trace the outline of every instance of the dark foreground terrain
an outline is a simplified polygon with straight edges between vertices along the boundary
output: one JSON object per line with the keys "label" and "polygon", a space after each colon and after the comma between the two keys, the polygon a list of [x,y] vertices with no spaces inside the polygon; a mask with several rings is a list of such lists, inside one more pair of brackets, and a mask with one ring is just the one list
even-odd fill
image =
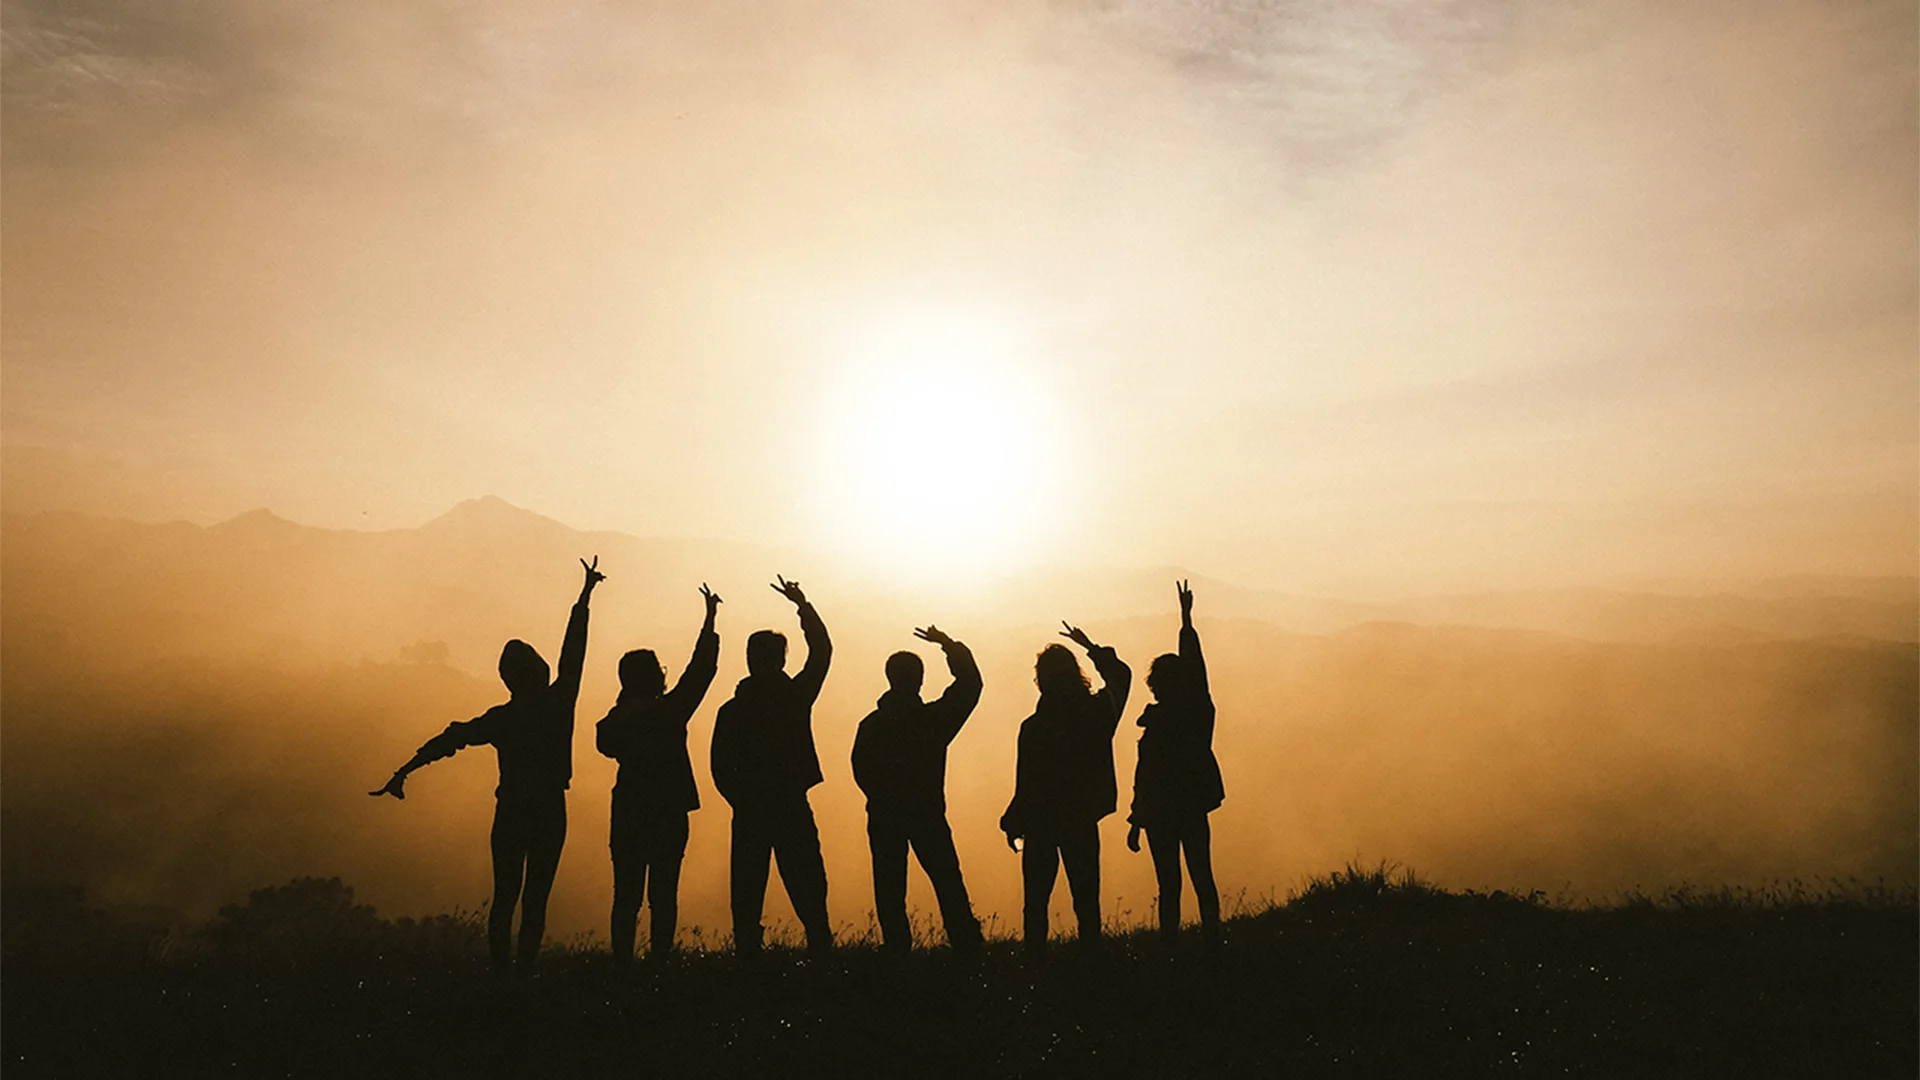
{"label": "dark foreground terrain", "polygon": [[1225,946],[1208,951],[1194,938],[1168,956],[1147,932],[1128,933],[1091,952],[1067,944],[1036,964],[1004,941],[970,964],[939,947],[896,962],[858,944],[821,963],[782,949],[754,969],[719,951],[619,973],[602,950],[555,948],[526,983],[497,983],[486,975],[476,917],[387,922],[335,881],[306,881],[259,893],[200,932],[157,935],[86,912],[75,896],[9,895],[0,1038],[6,1076],[757,1076],[1481,1076],[1494,1075],[1914,1077],[1920,1069],[1920,942],[1911,890],[1692,894],[1579,909],[1506,895],[1451,894],[1381,872],[1344,872],[1319,881],[1285,904],[1232,919]]}

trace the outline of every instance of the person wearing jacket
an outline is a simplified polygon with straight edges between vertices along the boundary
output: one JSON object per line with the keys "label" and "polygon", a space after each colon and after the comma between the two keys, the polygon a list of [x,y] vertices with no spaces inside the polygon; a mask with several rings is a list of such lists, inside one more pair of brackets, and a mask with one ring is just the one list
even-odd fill
{"label": "person wearing jacket", "polygon": [[798,675],[786,674],[786,637],[772,630],[757,630],[746,642],[747,675],[717,714],[711,748],[711,769],[717,789],[732,807],[730,887],[735,949],[741,956],[758,953],[764,932],[761,923],[770,859],[778,859],[781,878],[804,928],[810,951],[829,950],[833,945],[827,907],[827,882],[817,828],[806,792],[823,780],[811,726],[811,711],[823,685],[831,659],[831,643],[822,620],[797,583],[780,578],[773,588],[795,604],[809,654]]}
{"label": "person wearing jacket", "polygon": [[1118,801],[1111,743],[1130,691],[1131,670],[1111,648],[1095,644],[1082,630],[1065,623],[1062,635],[1087,651],[1104,684],[1095,692],[1073,653],[1058,643],[1045,647],[1036,657],[1035,678],[1040,694],[1034,713],[1022,723],[1018,738],[1015,793],[999,824],[1011,847],[1022,852],[1023,893],[1023,940],[1031,951],[1044,947],[1048,934],[1048,908],[1060,864],[1064,862],[1081,941],[1091,943],[1100,939],[1100,879],[1098,822],[1115,810]]}
{"label": "person wearing jacket", "polygon": [[982,942],[979,925],[972,912],[947,817],[944,792],[947,750],[979,702],[983,680],[967,646],[931,625],[914,631],[917,638],[941,646],[953,680],[937,700],[928,703],[920,699],[925,667],[919,655],[901,650],[890,656],[884,665],[889,687],[859,726],[851,755],[854,778],[866,797],[876,912],[886,951],[903,953],[911,948],[912,937],[906,909],[907,859],[911,848],[934,889],[950,944],[957,951],[974,952]]}
{"label": "person wearing jacket", "polygon": [[1184,580],[1176,585],[1182,618],[1178,654],[1164,654],[1153,661],[1145,680],[1155,699],[1143,709],[1128,840],[1129,849],[1138,853],[1141,831],[1145,831],[1158,882],[1159,935],[1169,946],[1177,941],[1181,918],[1181,856],[1183,851],[1197,900],[1203,937],[1216,941],[1220,924],[1219,897],[1211,865],[1209,814],[1225,800],[1221,773],[1211,745],[1216,715],[1199,638],[1192,622],[1193,593]]}
{"label": "person wearing jacket", "polygon": [[633,650],[622,656],[618,669],[622,688],[615,705],[596,726],[596,749],[620,764],[613,795],[609,840],[614,872],[610,943],[616,965],[632,962],[638,913],[644,897],[651,902],[649,958],[660,959],[672,953],[677,929],[677,889],[689,834],[688,817],[700,804],[687,747],[687,726],[715,677],[719,646],[714,620],[721,598],[703,584],[699,589],[705,603],[705,619],[688,664],[672,690],[665,690],[665,673],[652,649]]}
{"label": "person wearing jacket", "polygon": [[547,905],[566,834],[566,792],[570,784],[575,711],[587,643],[590,594],[605,575],[597,571],[597,555],[591,564],[581,559],[586,577],[568,620],[555,678],[549,684],[547,663],[534,648],[518,638],[505,643],[497,667],[511,698],[470,721],[456,721],[426,743],[373,794],[405,799],[404,781],[412,771],[471,746],[492,745],[497,751],[500,778],[490,839],[494,884],[488,929],[489,955],[495,974],[509,974],[514,908],[521,907],[517,974],[528,974],[542,942]]}

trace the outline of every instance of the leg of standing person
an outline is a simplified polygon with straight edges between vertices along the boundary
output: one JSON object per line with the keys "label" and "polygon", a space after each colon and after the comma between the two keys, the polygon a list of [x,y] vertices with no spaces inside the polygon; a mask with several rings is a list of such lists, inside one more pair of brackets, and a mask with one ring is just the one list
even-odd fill
{"label": "leg of standing person", "polygon": [[730,901],[736,954],[751,954],[760,951],[763,935],[761,919],[773,846],[769,829],[762,811],[736,811],[732,818],[730,864]]}
{"label": "leg of standing person", "polygon": [[1180,859],[1182,832],[1177,823],[1169,821],[1147,827],[1145,831],[1158,886],[1158,903],[1159,937],[1163,943],[1171,945],[1177,942],[1181,922],[1182,890]]}
{"label": "leg of standing person", "polygon": [[1220,902],[1211,862],[1209,817],[1205,813],[1198,815],[1182,835],[1188,870],[1193,883],[1203,935],[1209,939],[1217,938],[1220,926]]}
{"label": "leg of standing person", "polygon": [[803,798],[798,804],[782,811],[774,850],[781,877],[796,913],[803,925],[809,950],[817,952],[830,949],[833,944],[827,904],[828,885],[815,821],[810,806]]}
{"label": "leg of standing person", "polygon": [[884,950],[902,952],[910,950],[912,941],[906,906],[908,834],[898,821],[883,815],[869,814],[868,828],[873,878],[875,912],[880,928]]}
{"label": "leg of standing person", "polygon": [[1089,944],[1098,942],[1101,936],[1100,855],[1098,825],[1097,821],[1072,826],[1062,837],[1061,856],[1064,863],[1081,942]]}
{"label": "leg of standing person", "polygon": [[934,889],[950,945],[957,951],[970,951],[982,943],[978,920],[973,915],[949,824],[943,815],[917,824],[911,833],[912,848]]}
{"label": "leg of standing person", "polygon": [[1030,952],[1042,950],[1048,940],[1050,899],[1058,873],[1061,852],[1057,842],[1051,835],[1031,833],[1025,837],[1022,855],[1023,891],[1023,942]]}
{"label": "leg of standing person", "polygon": [[633,959],[638,914],[642,905],[647,877],[648,856],[639,824],[615,801],[610,846],[613,868],[613,892],[610,941],[614,963],[624,965]]}
{"label": "leg of standing person", "polygon": [[498,802],[490,837],[493,877],[493,893],[488,922],[488,942],[491,967],[495,975],[508,975],[511,970],[511,948],[514,911],[520,896],[527,853],[524,816],[513,803]]}
{"label": "leg of standing person", "polygon": [[564,844],[566,829],[565,792],[555,792],[541,797],[535,808],[531,819],[519,934],[518,974],[527,975],[542,943],[548,903]]}
{"label": "leg of standing person", "polygon": [[647,900],[650,909],[649,960],[661,960],[672,954],[676,948],[677,925],[677,896],[680,873],[689,836],[688,815],[683,812],[664,817],[654,824],[649,853],[650,877]]}

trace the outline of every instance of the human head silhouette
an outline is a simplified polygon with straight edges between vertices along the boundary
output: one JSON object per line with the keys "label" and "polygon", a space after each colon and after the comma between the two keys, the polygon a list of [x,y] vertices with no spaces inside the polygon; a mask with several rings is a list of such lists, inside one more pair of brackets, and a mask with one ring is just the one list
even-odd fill
{"label": "human head silhouette", "polygon": [[885,672],[891,691],[918,696],[924,680],[924,663],[917,654],[907,651],[898,651],[888,657],[885,663]]}
{"label": "human head silhouette", "polygon": [[746,658],[750,675],[766,675],[783,673],[786,661],[787,641],[782,633],[771,630],[759,630],[750,635],[746,644]]}
{"label": "human head silhouette", "polygon": [[546,662],[532,646],[518,638],[506,642],[499,659],[498,668],[501,679],[513,697],[545,689],[549,684],[550,670]]}
{"label": "human head silhouette", "polygon": [[1167,702],[1181,696],[1185,688],[1186,670],[1180,656],[1174,653],[1167,653],[1153,659],[1146,677],[1146,682],[1156,701]]}
{"label": "human head silhouette", "polygon": [[637,649],[625,653],[619,661],[618,671],[623,693],[646,699],[662,696],[665,688],[665,672],[652,649]]}
{"label": "human head silhouette", "polygon": [[1089,680],[1072,651],[1060,644],[1050,644],[1041,650],[1035,660],[1035,682],[1043,695],[1069,693],[1089,693],[1091,688]]}

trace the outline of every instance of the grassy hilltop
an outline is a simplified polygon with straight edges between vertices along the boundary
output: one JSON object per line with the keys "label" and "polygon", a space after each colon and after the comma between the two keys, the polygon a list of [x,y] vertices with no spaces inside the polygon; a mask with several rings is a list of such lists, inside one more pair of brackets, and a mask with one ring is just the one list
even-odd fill
{"label": "grassy hilltop", "polygon": [[201,930],[159,933],[84,910],[76,895],[8,898],[3,1053],[7,1076],[698,1075],[854,1076],[1551,1075],[1912,1077],[1920,1063],[1920,942],[1912,891],[1855,887],[1631,896],[1609,906],[1562,906],[1535,896],[1444,892],[1405,874],[1347,869],[1229,920],[1225,946],[1209,952],[1194,938],[1169,956],[1146,927],[1122,928],[1097,950],[1061,943],[1040,963],[1004,939],[971,965],[936,947],[897,961],[874,950],[872,933],[848,928],[849,945],[824,963],[781,948],[755,969],[697,945],[669,964],[615,972],[605,952],[581,940],[550,949],[531,981],[501,984],[485,974],[481,921],[473,912],[424,920],[383,920],[335,879],[261,890]]}

